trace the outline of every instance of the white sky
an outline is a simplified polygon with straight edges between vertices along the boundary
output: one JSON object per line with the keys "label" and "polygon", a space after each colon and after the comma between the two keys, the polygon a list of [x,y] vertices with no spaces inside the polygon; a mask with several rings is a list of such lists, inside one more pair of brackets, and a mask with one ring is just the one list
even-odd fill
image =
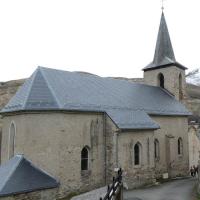
{"label": "white sky", "polygon": [[[142,73],[141,69],[152,61],[159,24],[161,12],[161,0],[55,0],[0,0],[0,81],[29,77],[38,66],[48,67],[62,69],[69,71],[85,71],[102,76],[142,77]],[[200,0],[165,0],[165,15],[177,61],[189,68],[189,70],[200,67],[200,26],[199,22],[200,18]]]}

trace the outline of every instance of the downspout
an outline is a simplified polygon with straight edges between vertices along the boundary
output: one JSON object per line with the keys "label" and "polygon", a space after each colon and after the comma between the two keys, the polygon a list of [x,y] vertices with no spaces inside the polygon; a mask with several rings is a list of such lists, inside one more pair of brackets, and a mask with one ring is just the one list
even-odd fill
{"label": "downspout", "polygon": [[115,134],[115,167],[118,168],[119,168],[118,155],[118,137],[120,132],[119,128],[114,134]]}
{"label": "downspout", "polygon": [[116,167],[118,168],[119,167],[118,162],[118,133],[120,132],[116,132]]}
{"label": "downspout", "polygon": [[106,133],[106,114],[104,111],[103,116],[103,130],[104,144],[104,176],[105,186],[107,183],[107,148]]}

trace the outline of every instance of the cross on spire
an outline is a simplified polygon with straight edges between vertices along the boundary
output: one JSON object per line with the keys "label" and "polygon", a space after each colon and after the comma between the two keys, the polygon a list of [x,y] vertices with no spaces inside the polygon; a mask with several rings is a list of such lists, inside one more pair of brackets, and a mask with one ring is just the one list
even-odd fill
{"label": "cross on spire", "polygon": [[[164,12],[162,12],[161,16],[160,25],[158,33],[156,45],[153,62],[152,62],[143,69],[145,71],[146,71],[159,68],[160,67],[172,66],[173,65],[185,70],[186,69],[188,69],[176,61],[173,49],[171,42],[169,33],[167,25],[164,14]],[[166,0],[162,0],[162,2],[164,1]]]}
{"label": "cross on spire", "polygon": [[163,12],[164,9],[164,0],[160,0],[162,1],[162,7],[161,8]]}

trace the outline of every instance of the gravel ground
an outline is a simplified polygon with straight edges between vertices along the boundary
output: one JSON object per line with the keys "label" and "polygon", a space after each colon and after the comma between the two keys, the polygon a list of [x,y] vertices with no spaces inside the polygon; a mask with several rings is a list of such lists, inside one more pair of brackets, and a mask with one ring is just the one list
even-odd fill
{"label": "gravel ground", "polygon": [[71,200],[99,200],[99,198],[104,196],[106,194],[107,188],[108,187],[104,187],[97,189],[83,194],[78,196],[73,197]]}
{"label": "gravel ground", "polygon": [[189,178],[187,179],[177,180],[171,181],[157,186],[149,187],[151,188],[133,190],[131,191],[125,191],[124,194],[124,200],[192,200],[193,196],[193,190],[197,179],[193,178]]}

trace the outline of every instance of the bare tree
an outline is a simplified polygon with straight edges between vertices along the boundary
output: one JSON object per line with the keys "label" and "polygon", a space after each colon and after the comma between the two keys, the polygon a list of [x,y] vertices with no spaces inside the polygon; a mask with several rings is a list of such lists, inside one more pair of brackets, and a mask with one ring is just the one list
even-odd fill
{"label": "bare tree", "polygon": [[199,75],[199,69],[195,69],[191,71],[186,74],[186,78],[191,78],[197,75],[198,73]]}
{"label": "bare tree", "polygon": [[196,69],[195,69],[187,73],[186,76],[187,82],[197,85],[200,85],[200,72],[198,68]]}

